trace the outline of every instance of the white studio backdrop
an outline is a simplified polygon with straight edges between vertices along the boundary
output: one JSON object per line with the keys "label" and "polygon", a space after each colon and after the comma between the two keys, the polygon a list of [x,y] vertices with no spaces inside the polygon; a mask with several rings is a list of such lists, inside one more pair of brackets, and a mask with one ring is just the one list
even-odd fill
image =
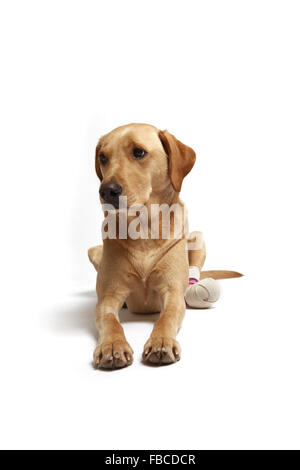
{"label": "white studio backdrop", "polygon": [[[6,447],[129,448],[133,445],[142,448],[291,447],[299,446],[299,378],[299,308],[295,294],[299,287],[299,152],[300,96],[299,33],[300,6],[298,1],[87,1],[37,1],[0,2],[1,69],[1,206],[2,210],[1,277],[3,289],[1,315],[1,353],[3,389],[2,443]],[[87,248],[99,243],[102,217],[98,197],[99,183],[94,171],[94,150],[99,137],[113,128],[131,122],[146,122],[168,130],[197,151],[197,163],[183,185],[182,198],[187,205],[191,230],[203,230],[208,250],[207,269],[233,269],[246,274],[245,279],[224,282],[224,298],[211,324],[210,312],[202,313],[199,333],[204,355],[196,360],[193,350],[180,368],[165,368],[156,374],[147,367],[131,368],[114,376],[95,372],[89,365],[95,341],[76,330],[71,339],[66,327],[73,314],[79,319],[84,293],[93,291],[96,276],[87,258]],[[132,411],[122,409],[129,423],[135,423],[145,405],[146,436],[143,440],[134,424],[129,425],[135,444],[126,436],[113,442],[107,434],[97,441],[92,407],[100,381],[102,396],[116,400],[128,379],[139,390],[138,409],[131,402]],[[175,385],[190,380],[193,390],[170,403],[178,410],[178,434],[171,430],[167,438],[162,425],[155,429],[149,395],[157,397],[158,379]],[[63,302],[68,306],[68,320],[64,322],[64,332],[49,328],[51,313]],[[190,316],[180,338],[181,344],[198,343]],[[195,403],[198,432],[189,421],[193,397]],[[140,349],[147,336],[141,321],[137,327]],[[210,349],[209,332],[215,337],[214,351]],[[170,418],[172,412],[161,404],[161,412]],[[141,382],[146,384],[151,373],[152,384],[147,392]],[[106,410],[103,419],[110,430],[110,416]],[[74,432],[75,412],[81,432]],[[18,392],[26,384],[23,397]],[[89,297],[90,310],[95,298]]]}

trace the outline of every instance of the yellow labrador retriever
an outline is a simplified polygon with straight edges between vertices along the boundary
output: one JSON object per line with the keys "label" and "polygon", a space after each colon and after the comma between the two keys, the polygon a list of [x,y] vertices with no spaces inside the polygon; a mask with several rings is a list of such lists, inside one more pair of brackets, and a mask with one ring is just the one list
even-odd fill
{"label": "yellow labrador retriever", "polygon": [[[162,236],[162,223],[160,214],[150,209],[162,205],[184,207],[179,198],[182,182],[194,165],[196,157],[194,150],[178,140],[167,131],[161,131],[153,126],[145,124],[130,124],[118,128],[100,138],[96,149],[95,164],[97,174],[101,182],[100,191],[101,204],[109,204],[115,212],[116,232],[114,237],[105,237],[102,246],[90,248],[89,257],[98,272],[96,289],[98,298],[95,314],[96,325],[99,332],[99,342],[94,353],[95,366],[101,368],[118,368],[130,365],[133,360],[133,351],[126,338],[118,316],[119,312],[125,301],[130,311],[141,313],[160,312],[160,316],[155,324],[152,332],[144,347],[143,361],[156,364],[170,364],[179,360],[181,352],[176,336],[185,313],[185,303],[184,296],[188,283],[188,265],[196,266],[201,270],[205,260],[205,246],[202,239],[196,249],[187,251],[187,240],[183,217],[180,223],[180,236],[175,235],[176,215],[170,214],[170,234],[167,238]],[[120,236],[120,214],[133,206],[145,208],[151,221],[158,221],[158,236],[153,237],[150,224],[145,237]],[[217,272],[201,272],[201,277],[235,277],[235,273]],[[125,197],[127,202],[125,209],[119,206],[121,197]],[[128,216],[127,226],[134,217]]]}

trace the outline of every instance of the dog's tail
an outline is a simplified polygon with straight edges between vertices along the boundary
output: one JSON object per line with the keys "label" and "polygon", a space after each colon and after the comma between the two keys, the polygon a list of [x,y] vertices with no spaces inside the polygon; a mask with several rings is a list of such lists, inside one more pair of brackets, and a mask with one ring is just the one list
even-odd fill
{"label": "dog's tail", "polygon": [[207,271],[202,271],[200,274],[200,279],[208,278],[212,278],[217,280],[220,279],[224,279],[241,277],[244,275],[238,272],[223,270],[209,270]]}

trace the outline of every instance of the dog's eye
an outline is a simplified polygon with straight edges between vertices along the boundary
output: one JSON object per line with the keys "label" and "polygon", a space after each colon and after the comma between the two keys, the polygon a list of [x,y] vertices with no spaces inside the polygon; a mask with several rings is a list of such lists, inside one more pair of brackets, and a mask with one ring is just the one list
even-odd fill
{"label": "dog's eye", "polygon": [[140,159],[144,158],[147,152],[140,148],[137,148],[137,147],[133,149],[133,154],[136,159]]}
{"label": "dog's eye", "polygon": [[106,164],[108,160],[106,156],[102,153],[100,153],[99,157],[100,161],[102,164]]}

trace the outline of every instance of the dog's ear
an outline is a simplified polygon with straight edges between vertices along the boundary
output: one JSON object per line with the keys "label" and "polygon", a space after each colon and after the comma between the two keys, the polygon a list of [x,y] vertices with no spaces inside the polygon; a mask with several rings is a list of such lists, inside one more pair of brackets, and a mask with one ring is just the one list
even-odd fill
{"label": "dog's ear", "polygon": [[100,166],[100,160],[99,156],[100,152],[100,141],[99,141],[96,148],[95,153],[95,167],[96,173],[100,180],[101,182],[103,179],[103,177]]}
{"label": "dog's ear", "polygon": [[170,179],[173,187],[178,193],[181,189],[182,182],[184,178],[192,169],[196,159],[196,155],[193,149],[182,143],[166,130],[162,131],[159,131],[159,137],[161,141],[165,151],[167,153],[169,160],[169,169]]}

